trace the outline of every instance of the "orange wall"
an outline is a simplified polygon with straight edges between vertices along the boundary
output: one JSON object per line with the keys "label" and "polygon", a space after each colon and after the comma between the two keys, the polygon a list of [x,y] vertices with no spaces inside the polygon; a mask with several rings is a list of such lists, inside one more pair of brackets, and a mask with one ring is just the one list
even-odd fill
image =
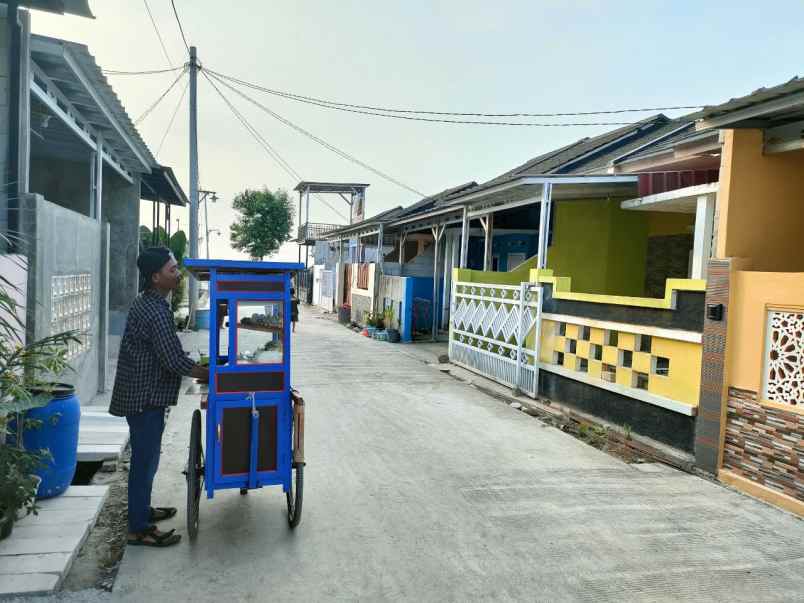
{"label": "orange wall", "polygon": [[804,151],[794,151],[768,155],[763,155],[763,134],[761,130],[725,130],[720,177],[717,258],[738,257],[750,259],[752,269],[763,271],[804,271],[804,254],[796,251],[804,229]]}
{"label": "orange wall", "polygon": [[737,271],[732,274],[731,281],[732,295],[730,303],[728,330],[727,371],[730,386],[761,393],[763,360],[765,341],[766,306],[799,307],[804,306],[804,273],[782,273]]}

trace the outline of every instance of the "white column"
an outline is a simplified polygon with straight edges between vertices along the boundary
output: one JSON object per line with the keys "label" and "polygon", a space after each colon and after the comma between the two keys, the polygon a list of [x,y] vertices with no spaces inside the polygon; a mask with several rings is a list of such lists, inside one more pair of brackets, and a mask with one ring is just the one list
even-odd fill
{"label": "white column", "polygon": [[433,315],[432,320],[432,340],[437,341],[438,323],[438,291],[439,277],[438,273],[439,261],[439,253],[440,247],[439,242],[444,232],[444,225],[438,225],[431,228],[434,239],[434,265],[433,278],[434,282],[433,289],[432,311]]}
{"label": "white column", "polygon": [[97,140],[97,149],[94,158],[96,162],[94,171],[93,169],[95,179],[94,186],[95,195],[94,196],[94,209],[93,216],[98,222],[102,222],[102,197],[103,167],[103,139],[99,136]]}
{"label": "white column", "polygon": [[697,200],[691,278],[696,279],[705,279],[708,261],[711,255],[716,199],[714,194],[699,196]]}
{"label": "white column", "polygon": [[454,244],[454,237],[450,235],[445,236],[444,255],[444,268],[442,293],[441,316],[441,322],[442,328],[448,324],[451,274],[451,267],[450,263],[452,258],[452,248]]}
{"label": "white column", "polygon": [[546,183],[543,185],[542,198],[540,204],[540,217],[538,247],[538,268],[542,269],[547,267],[548,233],[552,201],[551,197],[552,191],[552,183]]}
{"label": "white column", "polygon": [[400,276],[402,275],[401,270],[402,270],[402,266],[404,262],[404,249],[406,242],[407,236],[407,232],[402,232],[399,239],[399,256],[400,272]]}
{"label": "white column", "polygon": [[493,233],[494,213],[489,213],[482,222],[484,227],[485,235],[484,258],[484,263],[483,270],[488,271],[492,270],[492,259],[493,237]]}
{"label": "white column", "polygon": [[463,211],[461,236],[460,259],[459,267],[466,268],[468,259],[469,229],[470,222],[468,206],[464,206]]}
{"label": "white column", "polygon": [[383,274],[383,265],[384,259],[383,255],[384,235],[384,225],[381,223],[379,226],[378,238],[377,255],[377,259],[376,261],[378,268],[380,276]]}

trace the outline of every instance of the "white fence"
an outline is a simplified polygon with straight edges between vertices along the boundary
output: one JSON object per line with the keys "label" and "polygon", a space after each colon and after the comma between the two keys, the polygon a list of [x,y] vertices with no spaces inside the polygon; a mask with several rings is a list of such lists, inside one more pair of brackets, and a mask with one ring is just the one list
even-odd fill
{"label": "white fence", "polygon": [[500,383],[535,397],[538,391],[539,356],[541,315],[541,287],[534,283],[522,283],[518,285],[503,285],[467,282],[454,282],[453,289],[450,328],[449,355],[452,362],[479,373]]}

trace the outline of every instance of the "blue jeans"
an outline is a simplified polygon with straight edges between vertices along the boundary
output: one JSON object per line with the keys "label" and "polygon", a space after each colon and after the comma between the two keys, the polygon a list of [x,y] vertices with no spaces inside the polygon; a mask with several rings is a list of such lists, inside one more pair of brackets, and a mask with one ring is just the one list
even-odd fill
{"label": "blue jeans", "polygon": [[140,532],[151,526],[150,517],[151,496],[154,478],[158,468],[161,450],[161,443],[164,426],[165,408],[146,408],[142,413],[125,417],[129,425],[131,454],[128,482],[128,526],[130,534]]}

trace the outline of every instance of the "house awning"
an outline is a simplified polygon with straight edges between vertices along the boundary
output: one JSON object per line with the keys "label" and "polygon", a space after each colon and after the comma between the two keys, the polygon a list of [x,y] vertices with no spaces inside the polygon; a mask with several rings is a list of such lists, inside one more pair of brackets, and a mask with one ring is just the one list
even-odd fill
{"label": "house awning", "polygon": [[[68,14],[90,18],[95,18],[91,11],[87,0],[19,0],[19,6],[31,9],[60,14]],[[2,2],[4,5],[8,2]]]}
{"label": "house awning", "polygon": [[301,181],[294,187],[294,191],[304,192],[308,190],[312,193],[350,193],[364,190],[371,185],[364,183],[335,183],[327,182]]}
{"label": "house awning", "polygon": [[584,199],[618,197],[626,197],[636,193],[638,180],[636,175],[563,176],[559,175],[547,175],[545,176],[534,176],[516,177],[506,182],[496,182],[491,185],[482,185],[452,200],[449,205],[459,205],[468,207],[471,215],[481,215],[540,202],[546,184],[552,187],[551,199],[555,200]]}
{"label": "house awning", "polygon": [[185,206],[189,204],[186,195],[177,180],[173,171],[170,167],[160,165],[147,174],[141,175],[141,199],[157,202],[167,203],[171,205]]}
{"label": "house awning", "polygon": [[710,183],[686,187],[631,199],[621,202],[621,209],[632,210],[652,211],[695,214],[699,197],[717,193],[719,188],[719,182]]}
{"label": "house awning", "polygon": [[761,88],[748,95],[730,100],[719,105],[706,107],[701,111],[688,117],[697,119],[696,129],[701,130],[709,128],[770,128],[804,120],[804,78],[796,77],[783,84],[767,88]]}
{"label": "house awning", "polygon": [[98,138],[102,138],[105,162],[130,180],[133,174],[149,174],[158,164],[139,134],[114,91],[102,73],[100,68],[86,46],[58,39],[35,35],[31,37],[31,53],[32,65],[31,94],[72,131],[77,153],[86,153],[87,148],[96,150]]}

